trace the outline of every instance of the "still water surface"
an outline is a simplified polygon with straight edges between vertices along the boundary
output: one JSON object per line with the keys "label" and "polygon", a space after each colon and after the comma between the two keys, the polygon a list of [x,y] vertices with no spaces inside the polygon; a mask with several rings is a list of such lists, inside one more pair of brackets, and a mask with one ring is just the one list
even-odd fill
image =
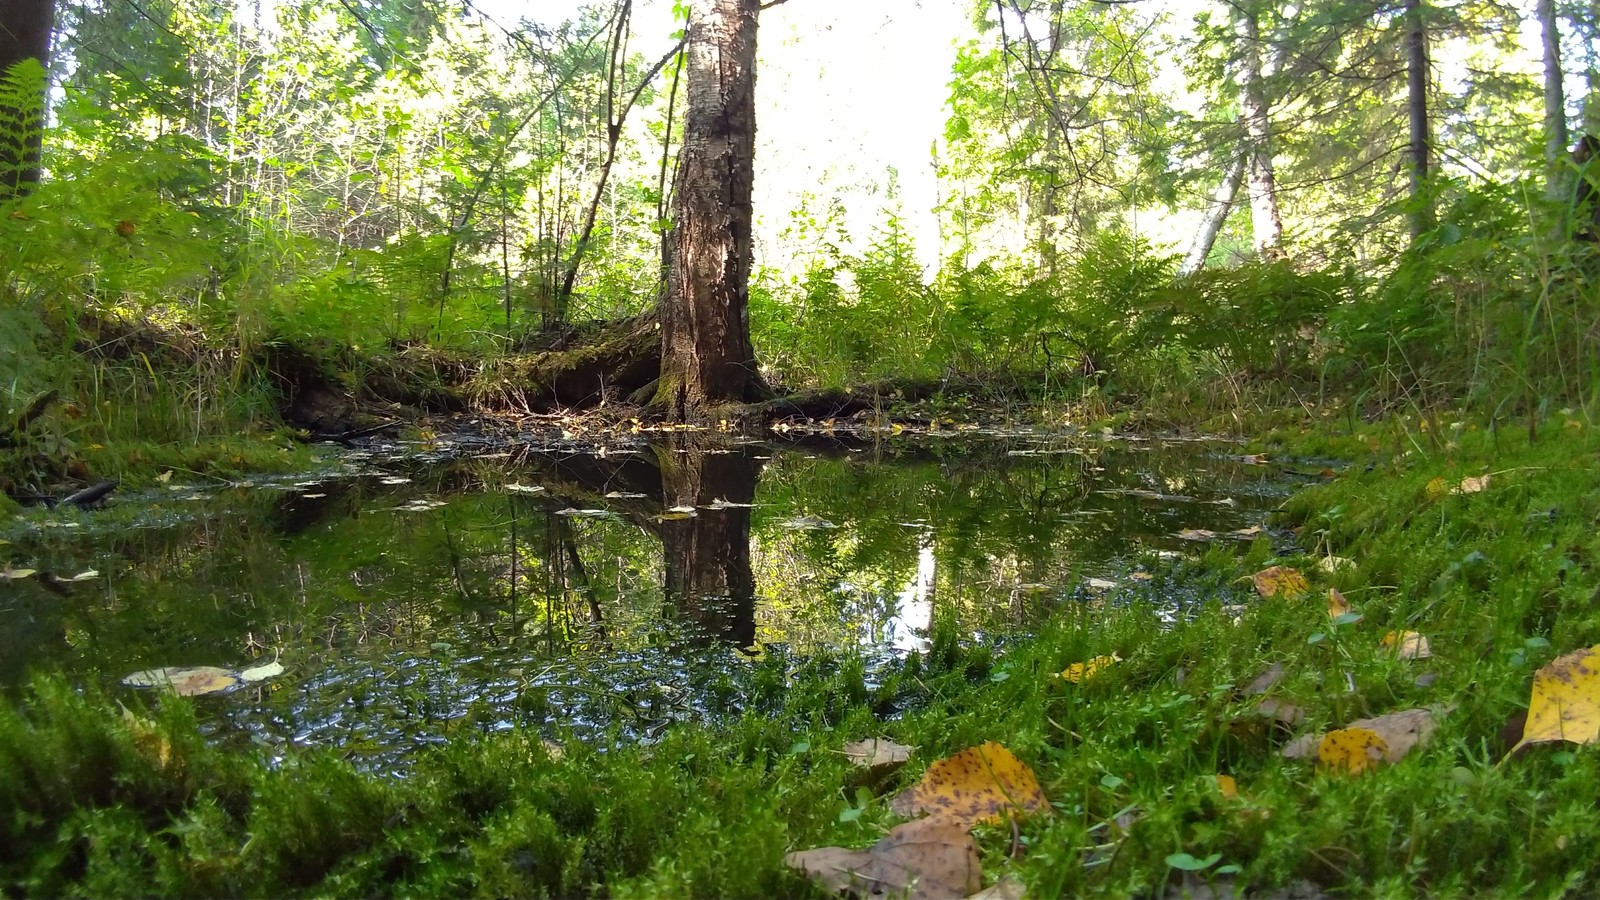
{"label": "still water surface", "polygon": [[[739,713],[753,661],[778,653],[793,661],[838,648],[860,648],[870,665],[925,646],[931,621],[947,617],[974,640],[1006,640],[1068,603],[1152,601],[1180,616],[1187,606],[1212,599],[1142,574],[1161,555],[1197,555],[1260,522],[1306,476],[1246,457],[1226,442],[1047,435],[1026,432],[888,444],[829,439],[707,448],[686,444],[542,447],[465,442],[342,454],[314,477],[222,485],[169,484],[148,493],[119,493],[108,510],[36,512],[9,525],[0,553],[11,566],[37,568],[36,576],[0,584],[0,685],[21,682],[30,668],[57,669],[124,693],[123,676],[151,667],[205,665],[239,669],[279,660],[283,674],[194,701],[219,742],[332,746],[364,765],[396,768],[414,750],[456,734],[520,727],[579,738],[606,729],[644,741],[677,720],[712,720]],[[1181,534],[1189,528],[1217,533],[1210,543]]]}

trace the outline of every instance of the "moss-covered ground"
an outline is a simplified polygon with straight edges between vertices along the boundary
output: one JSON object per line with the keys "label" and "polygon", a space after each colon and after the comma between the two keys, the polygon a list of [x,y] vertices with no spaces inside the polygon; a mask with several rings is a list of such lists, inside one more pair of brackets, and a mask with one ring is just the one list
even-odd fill
{"label": "moss-covered ground", "polygon": [[[1600,643],[1600,474],[1590,427],[1556,415],[1537,431],[1391,422],[1337,437],[1287,430],[1267,438],[1265,450],[1339,453],[1351,463],[1338,478],[1291,498],[1274,525],[1296,530],[1303,555],[1274,558],[1269,540],[1169,566],[1156,576],[1207,585],[1214,599],[1177,617],[1137,600],[1071,607],[1031,639],[989,649],[941,628],[932,648],[869,686],[850,655],[799,662],[772,655],[761,666],[749,715],[730,728],[677,727],[651,746],[565,744],[559,752],[529,734],[460,741],[424,755],[404,774],[365,774],[323,751],[299,751],[278,762],[208,746],[186,701],[169,698],[125,713],[113,699],[45,675],[0,708],[0,884],[8,895],[808,896],[819,891],[782,864],[785,851],[825,844],[867,846],[895,821],[886,800],[935,759],[988,740],[1005,744],[1035,770],[1055,812],[977,833],[988,880],[1015,872],[1034,895],[1160,896],[1182,879],[1168,858],[1217,859],[1201,874],[1263,896],[1318,890],[1338,896],[1589,895],[1600,877],[1600,754],[1592,747],[1547,744],[1507,759],[1507,724],[1526,709],[1534,670],[1559,655]],[[1395,710],[1430,705],[1441,711],[1439,731],[1402,761],[1356,777],[1278,754],[1291,729],[1276,727],[1240,689],[1276,662],[1285,673],[1268,695],[1304,710],[1303,733]],[[837,752],[844,741],[881,734],[919,748],[905,770],[871,784]],[[1269,564],[1295,565],[1312,579],[1309,595],[1238,604],[1240,579]],[[1401,659],[1379,639],[1402,628],[1428,636],[1432,658]],[[1079,685],[1055,677],[1071,663],[1114,652],[1121,660]],[[1327,611],[1327,587],[1339,587],[1361,619],[1334,624]],[[1492,475],[1483,491],[1451,492],[1466,476]],[[1332,575],[1317,566],[1329,554],[1354,563]],[[1216,774],[1237,779],[1237,799],[1219,792]]]}

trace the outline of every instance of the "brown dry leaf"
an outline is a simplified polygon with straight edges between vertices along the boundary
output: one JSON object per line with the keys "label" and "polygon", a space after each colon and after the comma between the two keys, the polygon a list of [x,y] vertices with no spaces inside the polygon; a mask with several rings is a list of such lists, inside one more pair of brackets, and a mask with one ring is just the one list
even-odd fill
{"label": "brown dry leaf", "polygon": [[891,810],[902,817],[926,812],[933,818],[958,824],[966,828],[980,822],[1000,822],[1003,813],[1015,810],[1047,814],[1050,808],[1033,771],[1004,747],[994,741],[979,745],[932,764],[919,783],[896,796],[891,803]]}
{"label": "brown dry leaf", "polygon": [[1116,662],[1120,662],[1120,656],[1114,653],[1110,655],[1097,656],[1085,662],[1073,663],[1060,673],[1060,678],[1073,683],[1080,683],[1094,677],[1103,670]]}
{"label": "brown dry leaf", "polygon": [[1330,618],[1336,618],[1351,611],[1349,602],[1341,592],[1334,588],[1330,588],[1328,594],[1328,614]]}
{"label": "brown dry leaf", "polygon": [[1386,741],[1372,730],[1358,727],[1349,727],[1328,732],[1319,743],[1317,753],[1319,764],[1326,768],[1357,774],[1374,769],[1385,759],[1388,749]]}
{"label": "brown dry leaf", "polygon": [[1379,735],[1387,746],[1385,757],[1391,763],[1400,761],[1414,748],[1427,741],[1437,726],[1434,710],[1427,708],[1414,708],[1385,714],[1380,716],[1352,721],[1347,727],[1367,729]]}
{"label": "brown dry leaf", "polygon": [[1309,585],[1306,579],[1298,570],[1283,566],[1273,566],[1254,573],[1251,578],[1256,590],[1264,598],[1270,599],[1276,596],[1281,596],[1285,599],[1291,600],[1308,593]]}
{"label": "brown dry leaf", "polygon": [[1257,708],[1260,714],[1292,729],[1305,720],[1305,711],[1297,705],[1272,698],[1262,699]]}
{"label": "brown dry leaf", "polygon": [[966,897],[982,888],[982,874],[976,848],[965,826],[927,817],[899,825],[866,851],[829,847],[786,853],[785,864],[797,869],[830,890],[862,896],[894,895],[931,900],[935,898]]}
{"label": "brown dry leaf", "polygon": [[1431,649],[1427,638],[1416,632],[1403,630],[1401,631],[1391,631],[1384,635],[1381,641],[1382,646],[1393,649],[1399,659],[1419,659],[1432,657]]}
{"label": "brown dry leaf", "polygon": [[1263,694],[1281,680],[1285,672],[1283,664],[1275,662],[1249,683],[1240,691],[1239,696],[1248,697]]}
{"label": "brown dry leaf", "polygon": [[1535,674],[1527,718],[1522,737],[1513,748],[1512,753],[1529,744],[1556,741],[1590,744],[1600,738],[1600,645],[1559,657],[1539,669]]}
{"label": "brown dry leaf", "polygon": [[1216,532],[1206,529],[1185,528],[1174,535],[1180,539],[1198,541],[1207,541],[1214,540],[1217,536]]}
{"label": "brown dry leaf", "polygon": [[1487,474],[1481,476],[1464,478],[1458,485],[1451,490],[1451,494],[1468,494],[1480,492],[1486,489],[1490,485],[1491,475]]}
{"label": "brown dry leaf", "polygon": [[1265,533],[1265,529],[1259,525],[1252,525],[1247,527],[1242,528],[1229,532],[1232,536],[1240,538],[1251,538]]}
{"label": "brown dry leaf", "polygon": [[898,744],[886,738],[879,737],[862,741],[848,742],[843,745],[842,751],[847,759],[855,765],[868,768],[898,766],[908,761],[915,747]]}

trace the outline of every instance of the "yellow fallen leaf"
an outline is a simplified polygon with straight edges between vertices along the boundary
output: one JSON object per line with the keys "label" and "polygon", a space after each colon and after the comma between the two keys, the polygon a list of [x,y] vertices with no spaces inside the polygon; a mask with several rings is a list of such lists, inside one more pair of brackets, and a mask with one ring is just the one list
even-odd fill
{"label": "yellow fallen leaf", "polygon": [[[1307,758],[1314,754],[1328,766],[1342,766],[1353,757],[1353,748],[1358,744],[1365,748],[1376,748],[1375,754],[1363,752],[1374,766],[1379,761],[1398,762],[1416,747],[1426,742],[1437,728],[1436,710],[1429,708],[1414,708],[1388,713],[1380,716],[1352,721],[1344,728],[1329,732],[1325,735],[1309,734],[1296,739],[1281,749],[1280,756],[1293,759]],[[1377,743],[1365,742],[1366,734],[1376,737]],[[1327,738],[1339,735],[1330,745]],[[1350,769],[1357,773],[1365,769]]]}
{"label": "yellow fallen leaf", "polygon": [[1443,477],[1436,477],[1427,482],[1424,488],[1424,492],[1426,497],[1431,500],[1437,499],[1445,495],[1449,490]]}
{"label": "yellow fallen leaf", "polygon": [[1418,659],[1427,658],[1432,656],[1430,644],[1425,636],[1413,631],[1401,630],[1403,631],[1391,631],[1384,635],[1381,641],[1382,646],[1393,649],[1399,659]]}
{"label": "yellow fallen leaf", "polygon": [[1328,732],[1320,741],[1317,753],[1319,764],[1326,768],[1357,774],[1374,769],[1385,759],[1388,749],[1387,741],[1370,729],[1359,727],[1349,727]]}
{"label": "yellow fallen leaf", "polygon": [[1343,571],[1353,570],[1356,566],[1355,562],[1347,558],[1336,556],[1327,556],[1318,561],[1318,569],[1327,574],[1336,574]]}
{"label": "yellow fallen leaf", "polygon": [[1328,594],[1328,614],[1330,618],[1336,618],[1351,611],[1350,605],[1344,595],[1336,589],[1330,588]]}
{"label": "yellow fallen leaf", "polygon": [[1114,653],[1095,657],[1085,662],[1073,663],[1060,673],[1060,678],[1073,683],[1080,683],[1094,677],[1107,667],[1120,660],[1120,656]]}
{"label": "yellow fallen leaf", "polygon": [[1512,749],[1512,753],[1528,744],[1557,741],[1585,744],[1594,743],[1600,736],[1600,645],[1559,657],[1539,669],[1535,674],[1527,719],[1521,740]]}
{"label": "yellow fallen leaf", "polygon": [[987,742],[931,764],[919,783],[894,797],[890,807],[897,815],[911,816],[926,812],[934,819],[958,824],[965,828],[981,822],[1000,822],[1004,813],[1019,811],[1048,814],[1050,808],[1033,771],[1004,747],[994,742]]}
{"label": "yellow fallen leaf", "polygon": [[1294,568],[1282,566],[1273,566],[1255,573],[1251,577],[1256,590],[1264,598],[1271,598],[1277,595],[1289,600],[1300,597],[1309,591],[1309,584],[1303,575]]}
{"label": "yellow fallen leaf", "polygon": [[1214,775],[1215,782],[1219,793],[1226,799],[1237,799],[1239,795],[1236,780],[1231,776],[1223,774]]}
{"label": "yellow fallen leaf", "polygon": [[139,671],[123,678],[123,684],[140,687],[160,687],[169,689],[181,696],[196,696],[224,691],[241,683],[235,673],[217,667],[207,666],[191,667],[169,667]]}

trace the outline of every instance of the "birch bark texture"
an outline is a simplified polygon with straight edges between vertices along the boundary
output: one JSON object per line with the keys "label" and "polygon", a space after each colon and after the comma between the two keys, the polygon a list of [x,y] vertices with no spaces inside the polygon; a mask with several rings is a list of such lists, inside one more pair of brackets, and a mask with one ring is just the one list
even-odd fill
{"label": "birch bark texture", "polygon": [[654,400],[673,420],[686,421],[715,406],[758,399],[760,385],[748,325],[749,278],[752,265],[752,204],[755,138],[754,71],[759,0],[692,0],[687,40],[685,109],[682,142],[677,165],[671,262],[667,290],[660,312],[662,347],[661,373]]}

